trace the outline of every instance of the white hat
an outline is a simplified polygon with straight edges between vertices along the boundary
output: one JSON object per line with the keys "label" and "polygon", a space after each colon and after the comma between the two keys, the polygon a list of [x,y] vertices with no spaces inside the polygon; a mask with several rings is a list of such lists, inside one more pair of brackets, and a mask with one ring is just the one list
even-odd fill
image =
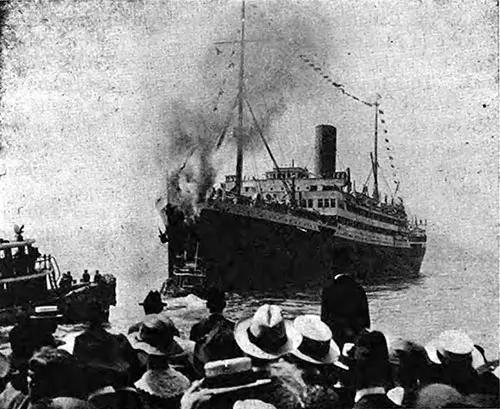
{"label": "white hat", "polygon": [[258,371],[253,370],[250,357],[239,357],[230,359],[208,362],[204,367],[205,377],[202,382],[202,388],[209,389],[211,394],[221,394],[248,388],[253,388],[270,383],[271,379],[261,379]]}
{"label": "white hat", "polygon": [[319,316],[313,315],[303,315],[298,317],[294,321],[294,327],[302,335],[302,340],[298,347],[292,351],[292,354],[305,361],[316,364],[327,364],[336,362],[340,355],[340,349],[332,338],[332,333],[329,327],[321,320]]}
{"label": "white hat", "polygon": [[276,407],[275,406],[257,399],[248,399],[246,400],[239,400],[234,403],[233,408],[234,409],[276,409]]}
{"label": "white hat", "polygon": [[458,330],[449,330],[440,334],[438,338],[432,341],[424,347],[429,358],[433,363],[442,364],[440,356],[465,356],[470,354],[472,357],[472,366],[476,369],[480,367],[486,363],[484,358],[478,349],[475,347],[473,342],[469,336],[463,332]]}
{"label": "white hat", "polygon": [[243,352],[253,357],[265,360],[273,360],[297,348],[302,340],[302,336],[295,329],[291,322],[284,320],[281,308],[275,305],[271,305],[265,304],[257,309],[253,317],[239,322],[235,327],[235,340]]}

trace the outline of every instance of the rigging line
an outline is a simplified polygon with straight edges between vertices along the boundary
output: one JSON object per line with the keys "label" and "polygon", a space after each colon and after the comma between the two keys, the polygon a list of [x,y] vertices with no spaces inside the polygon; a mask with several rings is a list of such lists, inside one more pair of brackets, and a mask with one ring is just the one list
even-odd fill
{"label": "rigging line", "polygon": [[[392,197],[394,197],[394,193],[391,188],[387,181],[386,177],[385,177],[384,173],[381,172],[381,175]],[[383,168],[379,166],[379,169],[383,170]]]}
{"label": "rigging line", "polygon": [[[265,139],[263,134],[251,107],[247,99],[245,97],[244,100],[246,103],[251,115],[253,119],[258,132],[275,166],[279,173],[279,167],[272,153],[266,140]],[[280,178],[285,187],[285,189],[290,196],[292,194],[292,190],[283,178]]]}
{"label": "rigging line", "polygon": [[370,167],[370,171],[366,180],[364,184],[363,183],[363,188],[366,187],[367,187],[368,182],[371,176],[373,171],[373,167]]}
{"label": "rigging line", "polygon": [[195,145],[186,158],[182,165],[178,170],[176,173],[176,174],[180,174],[183,171],[187,164],[190,159],[198,148],[198,145]]}

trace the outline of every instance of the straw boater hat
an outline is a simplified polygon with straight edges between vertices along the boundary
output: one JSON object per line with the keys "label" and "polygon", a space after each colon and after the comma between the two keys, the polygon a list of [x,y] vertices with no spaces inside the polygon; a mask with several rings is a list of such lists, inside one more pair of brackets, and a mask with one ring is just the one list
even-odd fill
{"label": "straw boater hat", "polygon": [[275,409],[277,408],[273,405],[256,399],[249,399],[245,400],[239,400],[234,403],[233,408],[234,409]]}
{"label": "straw boater hat", "polygon": [[157,314],[150,314],[145,317],[141,324],[138,332],[130,334],[128,338],[134,349],[142,350],[149,355],[166,355],[172,357],[184,353],[182,347],[174,340],[174,336],[178,336],[179,332],[172,321],[167,317]]}
{"label": "straw boater hat", "polygon": [[271,379],[261,379],[258,372],[253,370],[250,357],[240,357],[231,359],[209,362],[204,367],[205,377],[201,384],[201,388],[209,390],[212,395],[220,394],[237,391],[243,389],[256,387],[270,383]]}
{"label": "straw boater hat", "polygon": [[235,331],[235,340],[243,352],[253,357],[264,360],[273,360],[297,348],[302,340],[302,336],[294,328],[292,322],[283,319],[281,308],[275,305],[271,305],[265,304],[257,309],[253,317],[242,321],[236,324]]}
{"label": "straw boater hat", "polygon": [[439,337],[428,344],[425,348],[427,355],[432,362],[436,364],[442,364],[442,358],[462,358],[468,355],[472,355],[472,366],[476,369],[482,366],[486,363],[484,358],[478,349],[475,347],[473,342],[469,336],[461,331],[452,330],[441,333]]}
{"label": "straw boater hat", "polygon": [[54,319],[59,319],[63,317],[63,315],[60,311],[57,305],[49,305],[45,306],[38,306],[34,308],[29,317],[29,318],[33,320]]}
{"label": "straw boater hat", "polygon": [[332,338],[332,333],[329,327],[321,320],[319,316],[311,315],[303,315],[298,317],[294,321],[294,327],[302,335],[302,340],[298,347],[292,351],[292,354],[302,360],[315,364],[328,364],[336,362],[341,354],[338,346]]}

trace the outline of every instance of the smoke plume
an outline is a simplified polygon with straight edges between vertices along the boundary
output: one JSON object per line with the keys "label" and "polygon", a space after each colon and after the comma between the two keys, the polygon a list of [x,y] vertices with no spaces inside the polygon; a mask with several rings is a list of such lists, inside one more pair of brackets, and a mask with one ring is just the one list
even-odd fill
{"label": "smoke plume", "polygon": [[[270,140],[269,130],[273,122],[285,113],[288,103],[294,99],[307,97],[311,73],[298,57],[301,53],[311,56],[317,61],[326,61],[329,40],[325,39],[326,13],[321,12],[321,4],[315,2],[269,1],[246,5],[244,98],[244,130],[242,135],[244,148],[247,152],[257,146],[263,147],[259,130]],[[170,162],[176,168],[169,185],[176,190],[178,203],[191,203],[191,208],[198,202],[203,201],[217,174],[213,161],[213,155],[220,140],[234,144],[231,131],[237,124],[237,103],[240,59],[241,5],[236,2],[231,4],[225,13],[215,13],[214,30],[199,66],[201,84],[189,84],[193,87],[199,87],[207,97],[202,103],[174,102],[169,112],[169,120],[170,156],[176,159]],[[179,173],[180,168],[192,171],[195,188],[186,183]],[[184,195],[191,196],[189,200],[179,198]],[[190,156],[188,164],[184,166],[183,161]],[[247,101],[250,105],[253,115],[248,108]]]}

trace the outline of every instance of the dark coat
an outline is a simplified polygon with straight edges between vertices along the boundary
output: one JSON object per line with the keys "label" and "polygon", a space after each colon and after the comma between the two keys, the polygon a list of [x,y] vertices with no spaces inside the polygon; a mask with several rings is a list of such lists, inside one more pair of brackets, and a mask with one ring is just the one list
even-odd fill
{"label": "dark coat", "polygon": [[369,308],[366,294],[362,286],[349,276],[342,275],[328,283],[324,288],[322,293],[321,314],[321,319],[329,326],[332,331],[334,339],[341,348],[345,342],[354,342],[357,336],[362,330],[370,327],[370,321]]}
{"label": "dark coat", "polygon": [[202,319],[199,323],[194,324],[190,332],[190,340],[196,342],[198,341],[212,330],[218,325],[227,326],[229,329],[234,330],[234,322],[231,321],[224,317],[223,313],[216,313],[208,315],[209,317]]}

